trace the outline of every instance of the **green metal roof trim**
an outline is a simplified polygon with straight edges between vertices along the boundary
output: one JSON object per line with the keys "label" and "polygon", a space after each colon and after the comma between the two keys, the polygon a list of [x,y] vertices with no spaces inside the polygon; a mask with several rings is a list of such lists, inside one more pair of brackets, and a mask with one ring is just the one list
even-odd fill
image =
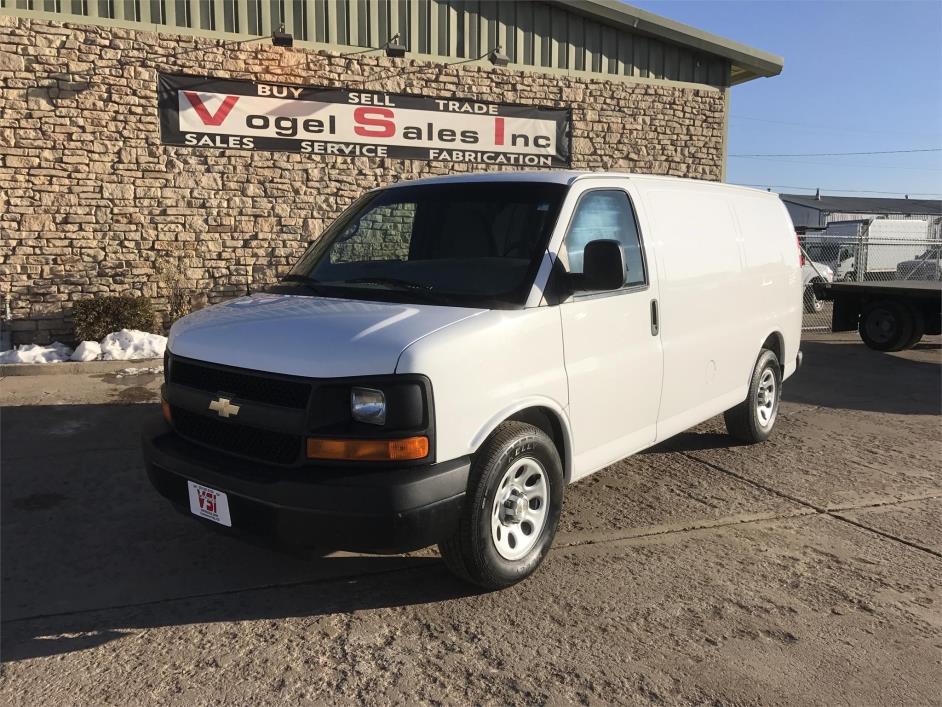
{"label": "green metal roof trim", "polygon": [[651,82],[718,89],[781,72],[783,59],[612,0],[546,0],[527,2],[504,0],[354,0],[340,1],[289,0],[283,3],[255,0],[125,0],[48,3],[44,0],[0,0],[0,14],[238,41],[265,37],[282,25],[300,48],[319,49],[348,53],[350,49],[381,49],[396,34],[412,58],[435,62],[480,61],[498,45],[509,58],[511,69],[619,80]]}
{"label": "green metal roof trim", "polygon": [[731,86],[757,78],[777,76],[782,71],[784,63],[783,58],[657,15],[616,0],[548,0],[554,4],[564,6],[571,11],[576,11],[605,22],[670,41],[731,60]]}

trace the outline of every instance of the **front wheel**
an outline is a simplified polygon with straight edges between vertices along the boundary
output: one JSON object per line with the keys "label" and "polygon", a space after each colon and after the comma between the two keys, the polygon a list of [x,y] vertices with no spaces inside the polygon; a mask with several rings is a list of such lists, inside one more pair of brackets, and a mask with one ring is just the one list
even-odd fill
{"label": "front wheel", "polygon": [[464,510],[455,534],[438,546],[448,568],[460,578],[488,589],[499,589],[519,582],[534,572],[548,553],[554,538],[562,506],[564,479],[559,455],[552,441],[539,429],[523,422],[503,422],[473,457]]}
{"label": "front wheel", "polygon": [[753,371],[746,400],[723,414],[728,433],[743,442],[754,443],[765,441],[771,433],[776,420],[781,392],[781,365],[776,355],[772,350],[762,349]]}

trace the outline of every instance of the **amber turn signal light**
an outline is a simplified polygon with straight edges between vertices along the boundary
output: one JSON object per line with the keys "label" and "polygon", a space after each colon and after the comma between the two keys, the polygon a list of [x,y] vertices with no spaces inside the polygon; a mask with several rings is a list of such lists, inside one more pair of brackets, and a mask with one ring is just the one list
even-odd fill
{"label": "amber turn signal light", "polygon": [[307,443],[307,458],[318,459],[344,461],[402,461],[422,459],[429,454],[429,440],[425,435],[400,439],[384,440],[342,439],[328,439],[308,438]]}
{"label": "amber turn signal light", "polygon": [[166,400],[162,400],[162,412],[164,420],[166,421],[168,425],[172,423],[172,418],[170,405]]}

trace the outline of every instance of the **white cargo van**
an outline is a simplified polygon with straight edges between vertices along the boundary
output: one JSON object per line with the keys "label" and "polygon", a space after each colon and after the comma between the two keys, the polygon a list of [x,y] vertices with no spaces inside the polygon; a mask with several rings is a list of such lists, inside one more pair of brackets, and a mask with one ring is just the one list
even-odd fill
{"label": "white cargo van", "polygon": [[730,434],[749,443],[763,441],[775,424],[782,382],[798,368],[803,280],[795,232],[783,203],[774,194],[713,183],[641,175],[527,172],[459,176],[402,183],[365,193],[310,247],[282,283],[266,293],[243,297],[192,314],[172,326],[165,369],[164,417],[143,435],[148,471],[155,488],[187,511],[209,522],[294,543],[364,551],[405,551],[437,543],[448,566],[460,576],[485,587],[506,587],[533,572],[552,545],[566,485],[722,412]]}

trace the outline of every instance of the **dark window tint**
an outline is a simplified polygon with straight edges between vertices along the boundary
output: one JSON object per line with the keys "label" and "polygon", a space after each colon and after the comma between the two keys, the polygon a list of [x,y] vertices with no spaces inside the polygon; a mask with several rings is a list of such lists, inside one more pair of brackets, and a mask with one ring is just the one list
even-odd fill
{"label": "dark window tint", "polygon": [[439,301],[444,304],[495,306],[499,304],[523,305],[547,246],[566,188],[563,184],[496,182],[462,182],[401,186],[375,192],[346,212],[300,260],[290,275],[303,278],[325,295],[368,297],[372,295]]}
{"label": "dark window tint", "polygon": [[362,218],[352,223],[338,236],[329,253],[330,263],[346,263],[364,261],[408,260],[415,218],[416,204],[407,202],[375,207],[367,212]]}

